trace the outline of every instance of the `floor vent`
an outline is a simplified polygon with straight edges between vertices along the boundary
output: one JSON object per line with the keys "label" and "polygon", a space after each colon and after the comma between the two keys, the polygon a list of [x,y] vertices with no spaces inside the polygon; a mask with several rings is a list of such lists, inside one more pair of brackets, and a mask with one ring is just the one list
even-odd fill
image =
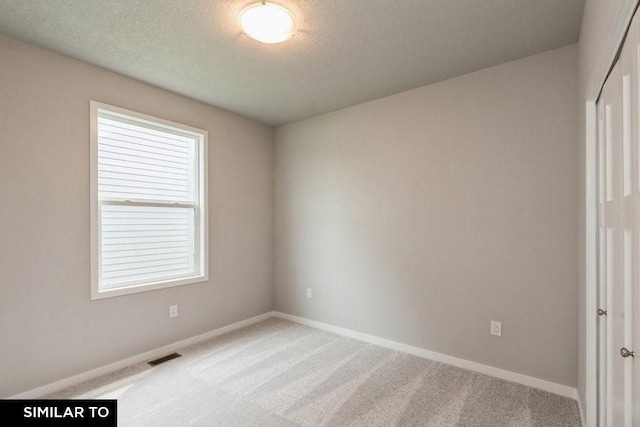
{"label": "floor vent", "polygon": [[181,357],[181,354],[175,352],[170,354],[151,361],[147,362],[149,366],[155,366],[163,363],[176,358]]}

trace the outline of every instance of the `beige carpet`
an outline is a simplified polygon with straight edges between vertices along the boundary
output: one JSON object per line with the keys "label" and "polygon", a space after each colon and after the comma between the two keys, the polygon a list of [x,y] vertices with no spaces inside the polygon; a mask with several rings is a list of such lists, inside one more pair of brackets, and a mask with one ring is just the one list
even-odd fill
{"label": "beige carpet", "polygon": [[559,426],[563,427],[580,426],[576,402],[570,399],[440,363],[409,355],[286,321],[273,318],[181,350],[182,357],[151,368],[142,363],[46,397],[57,398],[118,398],[119,426],[456,426]]}

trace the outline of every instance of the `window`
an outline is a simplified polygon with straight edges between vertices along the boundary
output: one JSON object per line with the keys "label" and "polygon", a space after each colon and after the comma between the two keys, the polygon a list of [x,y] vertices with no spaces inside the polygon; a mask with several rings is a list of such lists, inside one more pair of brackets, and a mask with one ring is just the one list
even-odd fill
{"label": "window", "polygon": [[204,281],[208,279],[207,256],[207,165],[206,160],[207,132],[115,107],[91,101],[91,251],[92,299],[114,296]]}

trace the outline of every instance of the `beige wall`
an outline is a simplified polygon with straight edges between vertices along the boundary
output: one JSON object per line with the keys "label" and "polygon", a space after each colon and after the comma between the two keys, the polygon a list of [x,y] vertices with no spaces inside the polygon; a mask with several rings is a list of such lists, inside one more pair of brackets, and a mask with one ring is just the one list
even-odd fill
{"label": "beige wall", "polygon": [[[576,222],[578,215],[578,111],[577,46],[570,46],[360,105],[276,129],[276,308],[282,311],[570,386],[576,386],[578,245]],[[491,319],[503,321],[503,336],[499,339],[488,334]],[[313,299],[305,299],[305,288],[313,288]]]}
{"label": "beige wall", "polygon": [[[273,147],[271,128],[209,106],[84,63],[0,35],[0,219],[0,398],[12,395],[271,310],[273,299],[272,274],[272,193]],[[94,301],[90,301],[89,237],[89,99],[96,100],[205,129],[209,131],[210,281],[205,283]],[[169,320],[168,305],[179,304],[179,318]]]}

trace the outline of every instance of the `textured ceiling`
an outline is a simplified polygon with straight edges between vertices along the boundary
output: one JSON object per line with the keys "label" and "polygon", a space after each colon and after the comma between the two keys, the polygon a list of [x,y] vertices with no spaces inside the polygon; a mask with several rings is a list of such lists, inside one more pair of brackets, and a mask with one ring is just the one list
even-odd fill
{"label": "textured ceiling", "polygon": [[261,44],[242,34],[238,25],[238,13],[254,0],[145,0],[119,1],[64,0],[0,0],[0,33],[36,44],[272,125],[284,124],[428,84],[577,42],[579,35],[584,0],[271,0],[290,8],[298,23],[298,32],[293,39],[278,45]]}

